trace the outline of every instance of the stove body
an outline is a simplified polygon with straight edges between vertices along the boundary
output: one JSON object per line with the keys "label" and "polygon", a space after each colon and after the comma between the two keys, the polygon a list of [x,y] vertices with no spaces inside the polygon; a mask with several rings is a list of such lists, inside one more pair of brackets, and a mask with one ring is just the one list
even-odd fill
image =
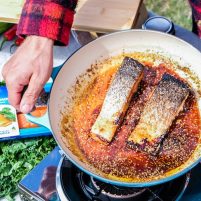
{"label": "stove body", "polygon": [[63,201],[128,201],[134,200],[139,201],[173,201],[177,200],[188,201],[201,201],[201,164],[197,165],[191,172],[174,180],[161,185],[145,188],[124,188],[104,183],[97,180],[84,173],[77,168],[68,160],[64,157],[58,147],[57,147],[45,158],[26,176],[22,180],[19,184],[19,190],[21,198],[26,201],[32,200]]}

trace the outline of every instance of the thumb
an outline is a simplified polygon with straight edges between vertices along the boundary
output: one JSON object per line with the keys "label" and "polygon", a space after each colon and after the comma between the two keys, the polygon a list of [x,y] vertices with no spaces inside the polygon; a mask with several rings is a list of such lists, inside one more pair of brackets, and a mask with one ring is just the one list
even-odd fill
{"label": "thumb", "polygon": [[20,105],[20,111],[23,113],[28,113],[32,111],[33,107],[34,107],[38,97],[43,88],[44,84],[35,78],[35,76],[33,75],[30,80],[28,87],[25,92],[21,100]]}

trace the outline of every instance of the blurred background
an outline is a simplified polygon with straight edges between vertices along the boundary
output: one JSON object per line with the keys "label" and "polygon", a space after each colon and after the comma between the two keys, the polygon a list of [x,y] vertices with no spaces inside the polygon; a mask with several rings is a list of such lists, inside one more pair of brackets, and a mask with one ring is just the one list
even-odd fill
{"label": "blurred background", "polygon": [[193,29],[192,28],[191,11],[188,1],[188,0],[148,0],[144,0],[144,2],[148,10],[151,10],[156,13],[167,17],[175,23],[188,29],[189,30]]}

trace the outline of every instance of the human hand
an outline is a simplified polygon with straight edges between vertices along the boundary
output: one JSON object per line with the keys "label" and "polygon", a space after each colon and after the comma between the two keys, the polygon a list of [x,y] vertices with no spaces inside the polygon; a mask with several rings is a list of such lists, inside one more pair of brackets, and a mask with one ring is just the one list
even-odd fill
{"label": "human hand", "polygon": [[[53,40],[44,37],[36,36],[28,36],[23,43],[17,50],[13,56],[10,59],[4,66],[2,72],[3,77],[6,83],[8,91],[8,99],[11,105],[15,107],[18,110],[24,113],[29,113],[33,108],[37,99],[45,84],[48,80],[50,76],[52,71],[53,61]],[[25,87],[27,87],[26,91],[24,92]]]}

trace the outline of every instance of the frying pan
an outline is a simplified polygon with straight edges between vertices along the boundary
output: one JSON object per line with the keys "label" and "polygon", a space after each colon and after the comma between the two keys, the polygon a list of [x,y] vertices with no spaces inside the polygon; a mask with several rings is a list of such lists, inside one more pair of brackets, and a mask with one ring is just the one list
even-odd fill
{"label": "frying pan", "polygon": [[[201,80],[201,53],[191,45],[173,36],[159,32],[144,30],[126,30],[128,31],[117,32],[103,36],[93,41],[81,48],[70,57],[64,64],[57,74],[58,68],[54,68],[52,76],[54,81],[51,91],[48,106],[48,112],[43,117],[37,118],[27,114],[28,119],[33,122],[44,126],[50,129],[57,143],[69,160],[84,172],[104,182],[125,187],[142,187],[156,185],[169,181],[178,177],[189,171],[191,169],[201,160],[201,145],[200,141],[195,151],[192,155],[189,160],[169,174],[155,180],[147,182],[123,182],[108,178],[98,173],[96,169],[91,168],[90,164],[87,163],[80,160],[69,148],[68,142],[63,140],[60,129],[61,111],[66,107],[66,97],[71,96],[68,92],[71,87],[75,84],[77,77],[85,72],[93,64],[98,60],[104,58],[108,58],[123,51],[150,51],[159,53],[176,61],[182,66],[188,66],[191,71],[197,76],[199,81]],[[192,79],[188,78],[188,82],[192,85],[196,92],[199,104],[199,111],[201,111],[200,82],[196,85]],[[182,72],[181,77],[187,78]]]}

